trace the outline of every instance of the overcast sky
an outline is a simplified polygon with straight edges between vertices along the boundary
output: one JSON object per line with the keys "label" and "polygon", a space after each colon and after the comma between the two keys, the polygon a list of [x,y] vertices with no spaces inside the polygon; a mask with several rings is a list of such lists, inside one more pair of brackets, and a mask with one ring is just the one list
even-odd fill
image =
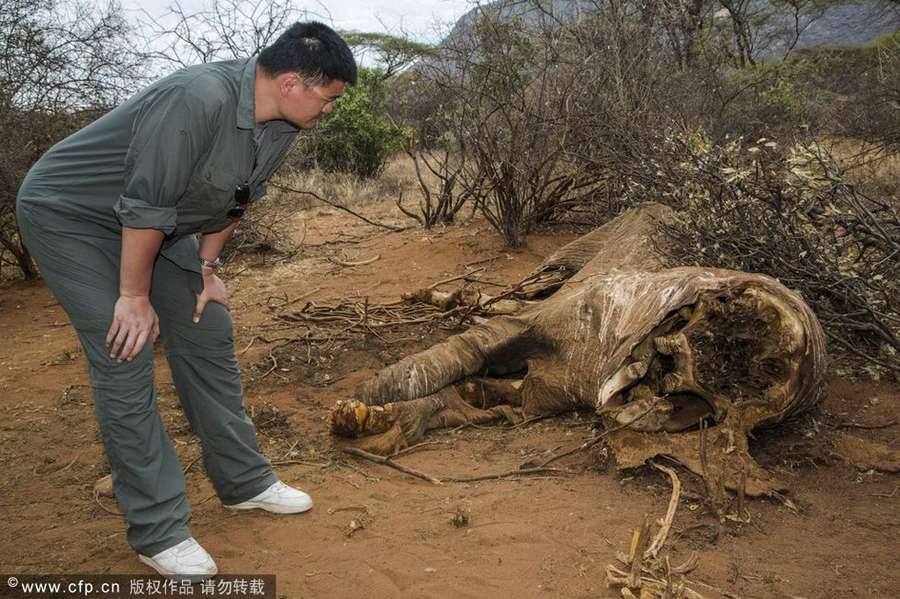
{"label": "overcast sky", "polygon": [[[362,31],[386,31],[397,33],[401,27],[417,40],[435,43],[441,38],[440,32],[444,32],[471,7],[470,0],[330,0],[326,2],[294,2],[298,9],[306,9],[337,28]],[[128,14],[136,15],[141,8],[155,16],[163,14],[172,0],[121,0],[123,7]],[[210,4],[209,0],[181,0],[181,5],[186,13],[197,12]]]}

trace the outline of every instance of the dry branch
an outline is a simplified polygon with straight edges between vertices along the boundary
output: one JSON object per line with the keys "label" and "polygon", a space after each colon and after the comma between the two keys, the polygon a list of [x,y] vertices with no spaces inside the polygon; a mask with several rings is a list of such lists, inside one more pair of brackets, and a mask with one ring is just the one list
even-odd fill
{"label": "dry branch", "polygon": [[271,184],[273,188],[279,189],[283,191],[311,196],[320,201],[333,207],[344,211],[358,218],[371,225],[390,230],[394,232],[400,232],[405,230],[409,227],[399,227],[374,221],[367,218],[339,203],[324,198],[313,192],[294,189],[284,185],[278,184]]}
{"label": "dry branch", "polygon": [[[517,469],[511,471],[466,477],[459,477],[451,476],[439,478],[429,474],[403,466],[390,458],[394,457],[379,456],[356,448],[343,448],[344,453],[382,464],[435,484],[441,484],[445,482],[463,483],[505,478],[533,474],[554,473],[559,474],[564,472],[557,469],[540,467],[525,469]],[[400,451],[393,455],[400,455]]]}
{"label": "dry branch", "polygon": [[846,422],[839,423],[834,427],[837,429],[841,429],[852,428],[866,430],[875,430],[889,428],[898,425],[898,421],[894,420],[886,423],[868,423]]}
{"label": "dry branch", "polygon": [[336,258],[330,258],[330,261],[338,265],[347,267],[351,267],[367,265],[372,263],[381,258],[380,253],[371,258],[365,260],[352,262],[348,261],[343,261]]}
{"label": "dry branch", "polygon": [[405,473],[427,481],[433,484],[441,484],[442,481],[430,475],[404,466],[392,460],[390,457],[380,456],[355,448],[343,448],[344,453],[385,465]]}

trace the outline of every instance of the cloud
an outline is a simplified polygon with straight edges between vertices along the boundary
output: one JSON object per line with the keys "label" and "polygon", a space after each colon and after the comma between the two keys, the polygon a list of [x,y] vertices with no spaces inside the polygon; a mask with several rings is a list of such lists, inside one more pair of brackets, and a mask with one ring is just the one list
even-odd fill
{"label": "cloud", "polygon": [[[366,0],[328,0],[328,2],[314,2],[301,5],[311,13],[326,21],[330,20],[336,28],[363,31],[387,31],[392,33],[407,32],[415,39],[437,43],[447,28],[472,7],[472,0]],[[172,4],[171,0],[122,0],[122,5],[129,15],[137,15],[142,8],[153,16],[160,16]],[[186,13],[198,12],[210,4],[206,0],[182,0],[181,5]]]}

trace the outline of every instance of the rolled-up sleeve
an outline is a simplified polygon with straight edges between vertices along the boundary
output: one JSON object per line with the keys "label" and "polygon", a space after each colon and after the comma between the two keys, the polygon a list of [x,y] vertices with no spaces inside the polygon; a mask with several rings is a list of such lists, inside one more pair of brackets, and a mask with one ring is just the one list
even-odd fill
{"label": "rolled-up sleeve", "polygon": [[212,108],[198,96],[179,86],[163,88],[143,105],[134,122],[132,140],[125,159],[125,184],[124,191],[114,206],[116,217],[122,226],[133,228],[154,228],[169,234],[175,232],[177,219],[176,202],[184,194],[191,176],[212,138]]}
{"label": "rolled-up sleeve", "polygon": [[143,200],[134,198],[130,198],[122,195],[114,206],[114,210],[120,223],[124,226],[132,228],[151,228],[158,229],[169,235],[176,230],[176,209],[171,206],[154,206]]}

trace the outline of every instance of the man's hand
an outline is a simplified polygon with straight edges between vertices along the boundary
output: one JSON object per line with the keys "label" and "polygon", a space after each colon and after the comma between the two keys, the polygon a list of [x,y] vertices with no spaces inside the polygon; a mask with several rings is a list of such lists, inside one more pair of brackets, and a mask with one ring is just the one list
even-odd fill
{"label": "man's hand", "polygon": [[197,299],[193,317],[193,322],[197,323],[199,322],[205,307],[208,302],[213,301],[221,304],[227,308],[228,306],[228,296],[223,282],[211,270],[203,266],[203,278],[204,288],[201,294],[195,294]]}
{"label": "man's hand", "polygon": [[110,348],[110,358],[117,359],[117,362],[130,361],[140,353],[149,337],[151,337],[151,344],[155,341],[159,333],[159,320],[149,300],[148,296],[144,295],[134,296],[121,295],[114,306],[113,322],[105,340],[106,346]]}

